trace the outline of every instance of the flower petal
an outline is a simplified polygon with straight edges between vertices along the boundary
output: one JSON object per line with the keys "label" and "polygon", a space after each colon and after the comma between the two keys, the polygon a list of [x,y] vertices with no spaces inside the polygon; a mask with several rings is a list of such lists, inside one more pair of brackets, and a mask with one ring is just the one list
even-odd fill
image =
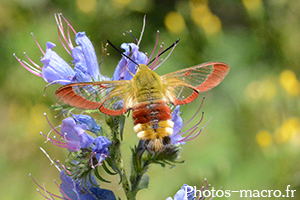
{"label": "flower petal", "polygon": [[91,175],[91,180],[88,178],[85,183],[82,183],[82,181],[79,181],[76,185],[76,189],[79,195],[79,199],[77,200],[97,200],[101,199],[110,200],[116,200],[116,198],[113,192],[109,190],[105,189],[101,189],[101,188],[97,186],[98,184],[95,179],[94,176]]}
{"label": "flower petal", "polygon": [[96,134],[99,133],[101,134],[101,128],[91,116],[87,115],[77,115],[73,114],[72,116],[73,116],[77,124],[79,123],[80,124],[86,124],[87,126],[87,130],[92,132]]}
{"label": "flower petal", "polygon": [[78,200],[79,198],[78,194],[75,189],[75,184],[74,180],[66,175],[64,170],[61,170],[60,173],[60,180],[63,182],[60,185],[60,191],[63,196],[65,199]]}
{"label": "flower petal", "polygon": [[[112,81],[113,80],[128,80],[132,79],[132,75],[130,73],[135,74],[136,72],[136,64],[131,61],[127,58],[123,56],[118,65],[113,75]],[[138,64],[146,64],[147,60],[147,56],[142,52],[138,51],[140,49],[139,48],[136,44],[132,43],[123,43],[121,46],[121,48],[125,50],[125,54],[132,57],[130,58]],[[126,67],[126,65],[128,69],[127,71]],[[131,73],[127,72],[130,71]]]}
{"label": "flower petal", "polygon": [[43,64],[42,73],[42,75],[45,81],[50,83],[54,81],[59,81],[61,80],[60,84],[66,84],[70,83],[72,79],[75,74],[74,70],[55,52],[51,49],[56,46],[56,45],[50,42],[47,42],[46,45],[47,46],[45,55],[44,56],[41,60]]}
{"label": "flower petal", "polygon": [[83,183],[80,179],[75,185],[75,181],[70,177],[69,177],[65,174],[65,170],[61,170],[60,173],[60,178],[62,182],[60,186],[61,192],[62,196],[63,195],[64,199],[77,200],[96,200],[101,199],[112,200],[116,200],[116,198],[113,192],[109,190],[105,189],[101,189],[101,188],[97,186],[98,184],[93,176],[91,174],[91,177],[86,179],[86,182]]}
{"label": "flower petal", "polygon": [[73,81],[76,82],[91,82],[92,80],[91,76],[87,73],[87,69],[81,62],[77,62],[79,63],[76,63],[74,68],[75,74],[74,78],[73,76]]}
{"label": "flower petal", "polygon": [[184,184],[179,191],[175,194],[174,199],[175,200],[193,200],[196,198],[192,195],[194,195],[194,189],[190,189],[194,187],[192,187],[186,184]]}
{"label": "flower petal", "polygon": [[65,138],[68,148],[69,151],[77,151],[81,148],[85,148],[91,146],[93,142],[93,137],[84,132],[87,128],[88,127],[84,124],[82,124],[78,125],[73,118],[69,117],[61,121],[63,122],[61,126],[61,133]]}
{"label": "flower petal", "polygon": [[85,32],[78,32],[75,38],[75,41],[77,45],[81,45],[79,47],[75,47],[72,51],[72,55],[75,63],[80,62],[85,66],[87,70],[87,74],[93,77],[93,79],[98,81],[100,74],[99,68],[95,51],[93,46],[91,42],[87,36],[86,37]]}
{"label": "flower petal", "polygon": [[170,137],[172,141],[172,144],[178,144],[182,145],[186,143],[182,141],[183,142],[177,142],[180,141],[184,138],[178,133],[180,133],[182,128],[182,123],[183,121],[180,115],[179,109],[180,107],[179,105],[177,106],[176,107],[172,113],[172,121],[174,122],[173,133]]}
{"label": "flower petal", "polygon": [[172,121],[174,122],[173,133],[173,134],[175,133],[176,134],[180,132],[182,127],[182,123],[183,121],[180,115],[180,112],[179,111],[180,105],[177,105],[172,114]]}
{"label": "flower petal", "polygon": [[109,155],[108,146],[111,145],[111,141],[110,141],[104,136],[100,136],[96,138],[95,137],[94,144],[95,145],[91,151],[96,153],[96,157],[98,161],[99,162],[100,162],[105,159],[105,157]]}

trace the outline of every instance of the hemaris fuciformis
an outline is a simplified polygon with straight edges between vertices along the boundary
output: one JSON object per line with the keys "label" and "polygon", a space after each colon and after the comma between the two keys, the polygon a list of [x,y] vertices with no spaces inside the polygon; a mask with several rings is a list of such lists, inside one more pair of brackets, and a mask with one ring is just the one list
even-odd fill
{"label": "hemaris fuciformis", "polygon": [[87,109],[99,109],[103,114],[114,116],[123,114],[127,112],[131,109],[134,122],[134,130],[140,140],[144,140],[146,149],[157,152],[162,150],[164,146],[171,143],[170,135],[172,135],[174,122],[172,121],[171,110],[167,103],[178,105],[187,104],[195,100],[199,93],[209,90],[218,85],[225,77],[229,70],[229,66],[221,62],[209,62],[160,76],[149,68],[144,63],[137,66],[138,70],[131,80],[108,81],[92,82],[75,83],[63,86],[56,91],[56,96],[65,103],[78,108]]}

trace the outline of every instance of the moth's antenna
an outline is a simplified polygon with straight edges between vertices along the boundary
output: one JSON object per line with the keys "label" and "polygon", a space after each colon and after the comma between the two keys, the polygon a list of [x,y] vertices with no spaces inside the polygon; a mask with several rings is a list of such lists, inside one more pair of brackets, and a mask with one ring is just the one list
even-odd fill
{"label": "moth's antenna", "polygon": [[[127,58],[131,61],[138,66],[140,65],[137,63],[128,56],[122,52],[117,48],[108,40],[106,41],[117,51],[122,55]],[[125,65],[125,66],[126,68],[129,73],[133,76],[135,75],[128,69],[127,65]]]}
{"label": "moth's antenna", "polygon": [[150,67],[153,71],[154,70],[161,66],[170,56],[174,50],[176,46],[178,43],[176,43],[172,48],[167,56],[160,62],[156,65],[155,63],[154,66],[152,68]]}
{"label": "moth's antenna", "polygon": [[135,64],[139,66],[139,64],[137,63],[128,56],[122,52],[117,48],[108,40],[106,41],[117,51],[125,57],[127,58]]}
{"label": "moth's antenna", "polygon": [[174,43],[167,48],[154,58],[146,65],[152,64],[151,63],[164,53],[176,45],[177,45],[180,39],[177,39]]}

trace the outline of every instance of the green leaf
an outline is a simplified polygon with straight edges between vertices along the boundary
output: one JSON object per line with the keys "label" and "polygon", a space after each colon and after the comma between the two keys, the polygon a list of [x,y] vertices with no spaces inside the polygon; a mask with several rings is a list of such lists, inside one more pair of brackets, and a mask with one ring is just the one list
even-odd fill
{"label": "green leaf", "polygon": [[149,175],[146,174],[145,173],[142,177],[138,187],[138,190],[145,189],[147,189],[149,184]]}
{"label": "green leaf", "polygon": [[123,141],[123,132],[125,124],[125,119],[126,119],[124,115],[121,115],[120,118],[120,122],[119,120],[120,126],[120,133],[119,131],[120,135],[121,141]]}

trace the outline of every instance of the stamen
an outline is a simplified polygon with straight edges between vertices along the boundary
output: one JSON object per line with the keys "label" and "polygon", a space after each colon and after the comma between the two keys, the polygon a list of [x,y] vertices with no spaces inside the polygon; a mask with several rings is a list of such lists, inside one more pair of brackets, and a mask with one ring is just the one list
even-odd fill
{"label": "stamen", "polygon": [[45,138],[46,136],[46,141],[43,143],[46,143],[52,139],[48,138],[47,137],[47,136],[41,132],[40,131],[40,135],[44,136]]}
{"label": "stamen", "polygon": [[[180,39],[177,40],[171,45],[163,51],[159,53],[156,57],[157,58],[152,59],[148,64],[148,65],[152,63],[153,61],[157,62],[157,59],[160,58],[161,55],[173,47],[177,45]],[[154,62],[151,66],[153,69],[155,66]]]}
{"label": "stamen", "polygon": [[[59,189],[62,194],[63,192],[64,197],[68,198],[66,199],[69,200],[73,200],[69,198],[67,194],[63,191],[56,181],[55,178],[53,181],[55,184]],[[62,199],[63,199],[63,198],[62,197]]]}
{"label": "stamen", "polygon": [[183,127],[187,125],[200,111],[202,107],[205,97],[203,97],[202,101],[199,108],[195,114],[194,113],[193,117],[192,117],[188,120],[189,121],[182,125],[182,127]]}
{"label": "stamen", "polygon": [[[202,131],[207,125],[210,122],[211,118],[208,121],[203,127],[199,130],[199,126],[202,121],[204,117],[204,112],[202,112],[202,114],[201,119],[198,121],[199,122],[187,130],[183,132],[179,131],[180,132],[176,133],[176,136],[179,136],[181,139],[173,142],[179,144],[183,142],[187,142],[194,139],[199,136]],[[205,98],[203,98],[199,108],[189,121],[183,124],[182,127],[186,126],[187,124],[191,122],[191,120],[195,118],[201,109]],[[183,137],[187,132],[188,134],[188,135]],[[195,133],[196,130],[197,132]],[[198,129],[199,131],[197,131]]]}
{"label": "stamen", "polygon": [[147,66],[149,63],[149,62],[151,59],[156,49],[158,42],[159,34],[159,30],[157,30],[157,33],[155,45],[153,50],[150,56],[147,61]]}
{"label": "stamen", "polygon": [[42,77],[42,73],[43,72],[39,71],[26,62],[19,59],[15,54],[14,52],[13,55],[22,66],[27,70],[33,74],[37,76]]}
{"label": "stamen", "polygon": [[[61,38],[61,34],[59,34],[60,33],[58,29],[58,32],[58,36],[61,43],[63,47],[67,52],[70,56],[71,54],[69,50],[65,45]],[[68,44],[68,43],[67,42],[67,44]],[[68,46],[69,48],[69,45]]]}
{"label": "stamen", "polygon": [[164,44],[162,41],[162,45],[161,43],[160,48],[156,57],[149,62],[152,63],[150,67],[148,68],[153,69],[160,58],[160,56],[163,51],[163,48]]}
{"label": "stamen", "polygon": [[[64,43],[66,43],[69,49],[72,50],[74,48],[71,40],[70,37],[68,29],[70,27],[76,35],[76,33],[72,26],[69,23],[63,16],[61,13],[57,13],[59,14],[54,14],[55,18],[58,28],[58,32],[59,38],[61,42],[61,43],[67,52],[71,55],[70,51],[67,48]],[[61,19],[62,17],[67,24],[67,31],[68,39],[66,36],[63,28],[63,24]],[[63,40],[62,42],[61,35],[64,40],[64,41],[63,43]]]}
{"label": "stamen", "polygon": [[60,164],[66,172],[70,175],[71,175],[71,172],[68,170],[67,169],[65,166],[65,164],[64,166],[61,162]]}
{"label": "stamen", "polygon": [[39,189],[36,189],[37,192],[46,199],[51,200],[51,199],[46,196],[42,193],[41,193]]}
{"label": "stamen", "polygon": [[[47,135],[47,138],[50,138],[50,134],[53,130],[54,131],[61,136],[61,135],[56,129],[60,127],[60,125],[56,127],[55,128],[50,130]],[[56,139],[56,137],[54,134],[53,138]]]}
{"label": "stamen", "polygon": [[[62,14],[61,12],[60,15],[64,20],[67,24],[70,29],[71,27],[71,29],[75,35],[77,34],[75,30],[72,26]],[[70,39],[70,41],[71,41],[71,40]]]}
{"label": "stamen", "polygon": [[142,39],[143,34],[145,29],[146,19],[146,15],[144,15],[143,21],[143,25],[140,37],[137,43],[137,45],[138,47]]}
{"label": "stamen", "polygon": [[50,139],[52,138],[47,138],[47,137],[46,135],[41,132],[40,131],[40,135],[41,135],[45,137],[48,139],[45,141],[45,143],[49,141],[53,144],[59,147],[65,148],[69,148],[72,149],[70,147],[66,145],[67,144],[58,140]]}
{"label": "stamen", "polygon": [[70,80],[71,81],[67,80],[56,80],[54,81],[53,81],[49,83],[44,87],[43,92],[43,96],[46,97],[47,96],[45,92],[45,91],[50,85],[63,82],[64,83],[69,84],[73,82]]}
{"label": "stamen", "polygon": [[95,168],[93,164],[93,157],[96,153],[97,152],[92,152],[90,162],[91,160],[91,166],[93,170]]}
{"label": "stamen", "polygon": [[202,112],[202,115],[200,121],[192,127],[186,131],[179,135],[182,135],[192,130],[190,129],[194,129],[196,126],[198,129],[198,125],[202,122],[204,116],[204,112]]}
{"label": "stamen", "polygon": [[132,30],[128,30],[130,31],[125,31],[127,32],[123,33],[124,37],[126,34],[124,33],[128,33],[131,37],[132,35],[132,37],[136,43],[138,43],[138,39],[132,34]]}
{"label": "stamen", "polygon": [[[171,50],[165,59],[161,61],[158,65],[157,65],[151,70],[155,70],[156,69],[164,63],[170,56],[174,50],[176,46],[178,43],[179,42],[175,43]],[[165,52],[167,50],[166,48]]]}
{"label": "stamen", "polygon": [[[186,137],[184,141],[186,141],[186,142],[194,139],[199,136],[202,131],[207,125],[210,121],[212,119],[210,118],[206,124],[199,130],[199,132],[190,138],[187,139]],[[203,119],[202,117],[201,121]]]}
{"label": "stamen", "polygon": [[31,73],[40,74],[42,74],[42,71],[38,69],[35,68],[25,61],[23,60],[21,61],[27,66]]}
{"label": "stamen", "polygon": [[[201,190],[203,188],[203,189],[207,189],[211,185],[207,183],[207,178],[204,178],[204,182],[202,183]],[[206,184],[204,185],[204,184]],[[206,186],[205,186],[206,185]]]}
{"label": "stamen", "polygon": [[[33,181],[40,189],[44,190],[44,187],[43,187],[37,183],[31,174],[31,172],[29,175]],[[48,192],[46,193],[52,194],[50,195],[58,198],[63,199],[63,198],[50,192],[46,190]],[[45,196],[43,194],[40,195]]]}
{"label": "stamen", "polygon": [[[52,125],[49,120],[45,112],[44,115],[47,121],[50,126],[55,132],[61,136],[62,136],[61,133],[56,130]],[[47,137],[48,137],[48,136],[47,135]]]}
{"label": "stamen", "polygon": [[[62,134],[55,129],[57,128],[54,128],[47,117],[45,113],[44,114],[48,123],[53,130],[60,136],[64,139],[64,142],[62,142],[58,140],[51,139],[47,134],[47,136],[45,135],[41,132],[40,134],[48,139],[46,140],[49,141],[59,147],[66,148],[73,150],[76,150],[76,147],[72,147],[66,143],[70,142],[69,143],[72,141],[68,141],[66,137],[66,134],[68,133]],[[80,144],[77,144],[77,147],[79,147],[78,145]]]}
{"label": "stamen", "polygon": [[[43,187],[44,189],[43,190],[44,190],[45,195],[49,197],[49,199],[51,199],[54,200],[54,197],[50,193],[48,193],[48,191],[46,190],[45,184],[43,183]],[[50,195],[50,196],[49,195]],[[51,196],[51,197],[50,196]]]}
{"label": "stamen", "polygon": [[[207,189],[212,185],[207,183],[207,179],[205,178],[203,183],[202,184],[201,188],[200,189],[201,191],[205,191]],[[199,192],[197,196],[197,200],[200,200],[200,197],[202,198],[201,199],[203,199],[203,196],[201,196],[199,195],[202,193]],[[204,199],[206,199],[206,197],[204,197]],[[206,186],[204,186],[205,183]],[[211,200],[213,198],[209,199]]]}
{"label": "stamen", "polygon": [[43,69],[37,64],[31,60],[29,56],[27,56],[26,52],[23,52],[23,53],[30,62],[37,68],[41,70]]}
{"label": "stamen", "polygon": [[191,135],[192,134],[200,127],[193,127],[191,133],[190,131],[189,135],[178,141],[175,143],[179,143],[188,141],[188,139]]}
{"label": "stamen", "polygon": [[[93,152],[91,156],[91,166],[93,169],[97,167],[98,165],[102,164],[102,163],[105,159],[100,160],[102,159],[99,160],[101,161],[97,161],[99,162],[95,165],[93,165],[93,156],[97,154],[96,152]],[[102,158],[103,155],[106,159],[108,156],[104,154],[103,154],[102,153],[100,158]]]}
{"label": "stamen", "polygon": [[32,36],[36,43],[38,47],[44,56],[44,54],[45,54],[39,43],[37,41],[33,33],[31,33]]}
{"label": "stamen", "polygon": [[57,25],[60,32],[64,37],[64,35],[63,27],[61,19],[61,15],[62,14],[56,13],[54,14]]}
{"label": "stamen", "polygon": [[46,156],[50,161],[58,170],[59,171],[61,171],[59,167],[51,158],[41,146],[40,149]]}

